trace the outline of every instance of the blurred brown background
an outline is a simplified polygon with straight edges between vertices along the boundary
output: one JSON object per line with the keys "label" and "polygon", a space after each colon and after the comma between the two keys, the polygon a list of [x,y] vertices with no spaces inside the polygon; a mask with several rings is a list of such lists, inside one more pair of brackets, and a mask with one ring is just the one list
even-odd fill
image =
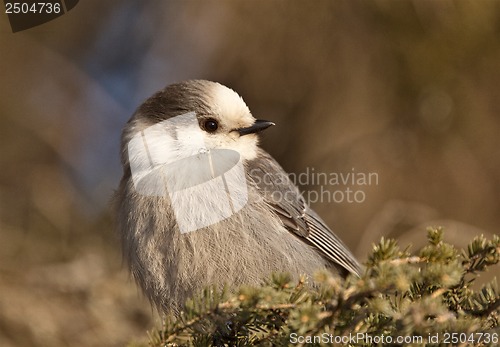
{"label": "blurred brown background", "polygon": [[[412,242],[414,251],[424,242],[426,225],[445,225],[446,239],[462,247],[477,234],[498,235],[500,211],[500,1],[150,1],[85,0],[62,17],[38,27],[12,35],[6,15],[0,17],[0,346],[121,346],[146,337],[146,331],[159,323],[121,264],[120,249],[108,205],[121,174],[118,158],[120,129],[143,99],[171,82],[193,78],[206,78],[226,84],[241,94],[256,117],[275,121],[278,125],[265,133],[261,143],[289,172],[300,173],[308,168],[327,173],[372,172],[378,174],[378,185],[351,187],[366,194],[363,203],[314,202],[314,207],[362,260],[380,235],[398,237],[404,246]],[[321,188],[313,183],[301,188],[310,192]],[[343,186],[330,186],[326,189],[343,190]]]}

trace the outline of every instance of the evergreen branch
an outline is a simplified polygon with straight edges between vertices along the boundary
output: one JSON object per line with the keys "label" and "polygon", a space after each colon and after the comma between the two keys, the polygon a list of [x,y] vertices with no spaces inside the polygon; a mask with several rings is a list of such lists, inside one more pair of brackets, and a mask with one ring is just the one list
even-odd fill
{"label": "evergreen branch", "polygon": [[[188,304],[177,322],[166,324],[163,330],[156,333],[159,338],[150,338],[152,347],[171,345],[196,346],[221,345],[239,346],[246,345],[289,345],[291,336],[316,337],[326,333],[340,337],[358,333],[370,336],[421,336],[426,338],[447,332],[482,333],[499,334],[500,296],[495,282],[483,286],[480,290],[474,291],[470,286],[479,274],[498,262],[500,258],[500,239],[497,235],[490,241],[481,236],[474,239],[466,251],[460,252],[451,245],[443,241],[443,231],[439,228],[428,229],[428,244],[416,255],[409,254],[408,248],[401,252],[396,241],[383,238],[370,255],[364,275],[360,278],[348,277],[345,281],[325,271],[315,275],[316,285],[311,287],[301,278],[294,287],[288,275],[276,274],[261,288],[245,287],[223,299],[217,292],[208,290]],[[321,343],[302,340],[297,345],[322,345]],[[355,345],[368,346],[369,342],[360,342]]]}

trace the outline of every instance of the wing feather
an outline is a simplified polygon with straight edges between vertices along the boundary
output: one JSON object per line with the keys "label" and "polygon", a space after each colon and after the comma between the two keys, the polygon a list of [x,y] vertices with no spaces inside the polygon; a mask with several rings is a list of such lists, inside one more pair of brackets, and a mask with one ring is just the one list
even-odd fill
{"label": "wing feather", "polygon": [[344,269],[359,276],[361,271],[361,267],[356,259],[344,244],[325,223],[307,204],[297,188],[282,168],[267,152],[260,150],[257,158],[251,161],[248,166],[248,173],[251,179],[257,187],[267,203],[271,206],[286,228],[304,241],[312,245],[320,254],[331,262]]}

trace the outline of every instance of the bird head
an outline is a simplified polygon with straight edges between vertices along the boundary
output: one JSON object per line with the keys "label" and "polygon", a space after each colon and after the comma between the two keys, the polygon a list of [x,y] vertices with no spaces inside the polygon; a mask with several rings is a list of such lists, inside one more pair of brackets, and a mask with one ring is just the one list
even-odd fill
{"label": "bird head", "polygon": [[[192,80],[170,85],[147,100],[141,105],[127,124],[123,137],[123,149],[125,154],[128,144],[134,135],[155,126],[156,135],[164,131],[169,135],[168,146],[165,146],[165,137],[157,136],[163,143],[164,150],[168,150],[172,159],[183,158],[205,151],[217,150],[221,149],[236,151],[244,161],[253,159],[257,156],[258,140],[257,133],[273,125],[271,121],[256,120],[243,100],[235,91],[218,83],[202,80]],[[128,157],[124,154],[124,163],[128,162]]]}

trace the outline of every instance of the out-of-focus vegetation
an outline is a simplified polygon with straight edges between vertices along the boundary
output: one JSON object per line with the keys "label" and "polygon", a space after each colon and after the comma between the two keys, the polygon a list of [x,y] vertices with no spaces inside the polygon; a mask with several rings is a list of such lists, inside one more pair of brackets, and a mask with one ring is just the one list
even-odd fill
{"label": "out-of-focus vegetation", "polygon": [[[118,346],[135,337],[139,339],[154,325],[152,312],[122,268],[119,245],[110,216],[109,201],[120,178],[118,158],[120,129],[141,100],[167,84],[190,78],[206,78],[224,83],[242,94],[256,118],[271,119],[279,125],[267,131],[261,143],[289,172],[302,173],[308,168],[324,173],[377,172],[378,184],[349,187],[366,193],[363,203],[312,201],[312,205],[363,261],[374,243],[386,234],[418,249],[426,244],[421,225],[444,225],[451,242],[463,248],[474,235],[485,234],[489,239],[500,223],[500,46],[500,1],[274,1],[109,1],[83,0],[68,14],[34,29],[12,35],[5,15],[0,15],[0,314],[0,346]],[[325,186],[306,181],[303,190],[344,190],[346,186]]]}

